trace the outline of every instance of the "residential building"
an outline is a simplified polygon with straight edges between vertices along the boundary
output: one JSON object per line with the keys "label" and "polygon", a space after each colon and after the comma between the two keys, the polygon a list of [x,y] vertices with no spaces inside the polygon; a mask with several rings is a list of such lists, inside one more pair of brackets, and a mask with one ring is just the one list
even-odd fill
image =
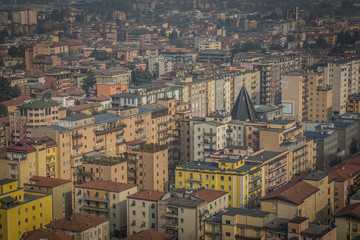
{"label": "residential building", "polygon": [[17,179],[20,186],[24,186],[24,184],[30,181],[31,177],[36,176],[49,177],[53,178],[56,177],[57,153],[57,146],[56,142],[52,139],[46,136],[41,138],[34,138],[29,141],[24,141],[17,144],[7,147],[6,152],[6,157],[0,160],[0,165],[2,169],[1,174],[1,178],[6,178]]}
{"label": "residential building", "polygon": [[131,76],[131,71],[127,69],[123,68],[109,68],[104,71],[100,72],[99,72],[95,75],[97,84],[104,83],[115,83],[120,84],[120,88],[124,90],[128,88],[130,82]]}
{"label": "residential building", "polygon": [[79,114],[88,115],[90,116],[99,112],[101,112],[102,108],[101,109],[101,104],[97,102],[89,102],[91,103],[82,104],[70,107],[69,108],[70,111],[74,114]]}
{"label": "residential building", "polygon": [[52,199],[51,195],[45,194],[35,194],[29,193],[22,188],[18,188],[18,184],[16,180],[4,178],[0,182],[1,192],[0,196],[1,202],[0,213],[1,217],[0,222],[1,226],[0,233],[1,238],[6,239],[20,239],[23,234],[29,231],[42,228],[52,220]]}
{"label": "residential building", "polygon": [[133,61],[138,61],[141,63],[146,64],[146,68],[149,73],[153,75],[159,76],[159,77],[167,73],[172,71],[174,66],[173,67],[174,63],[172,59],[163,57],[164,56],[140,56],[142,57],[138,57]]}
{"label": "residential building", "polygon": [[37,23],[37,10],[27,9],[26,10],[16,11],[12,12],[12,23],[26,25],[36,25]]}
{"label": "residential building", "polygon": [[61,66],[61,58],[60,58],[56,55],[49,55],[37,54],[32,61],[32,65],[31,70],[38,70],[44,72],[45,72],[52,68],[57,66]]}
{"label": "residential building", "polygon": [[207,63],[211,63],[220,64],[225,62],[229,62],[231,61],[231,57],[232,55],[230,51],[222,50],[215,50],[210,49],[206,50],[203,50],[199,52],[197,58],[197,62]]}
{"label": "residential building", "polygon": [[165,192],[153,191],[145,190],[131,195],[127,197],[127,236],[129,236],[140,232],[146,230],[154,231],[158,231],[159,227],[158,222],[160,216],[158,214],[158,203],[162,198],[165,194]]}
{"label": "residential building", "polygon": [[335,239],[355,239],[359,237],[360,235],[359,229],[360,227],[360,203],[356,203],[354,204],[350,204],[345,207],[338,212],[335,216],[335,224],[337,227],[337,238]]}
{"label": "residential building", "polygon": [[164,57],[173,59],[174,63],[190,63],[195,62],[195,60],[196,54],[192,51],[188,49],[182,48],[168,48],[162,51],[161,51],[160,55],[164,56]]}
{"label": "residential building", "polygon": [[282,120],[283,118],[283,108],[282,106],[270,105],[254,105],[254,108],[260,122],[267,122],[277,120]]}
{"label": "residential building", "polygon": [[65,180],[46,177],[33,176],[30,181],[24,184],[24,190],[30,193],[45,194],[50,194],[52,197],[52,219],[55,220],[60,219],[66,217],[70,215],[72,211],[72,197],[73,185],[71,181]]}
{"label": "residential building", "polygon": [[295,217],[288,222],[288,239],[294,238],[305,239],[309,238],[319,240],[333,239],[337,239],[337,232],[338,228],[336,226],[328,224],[329,225],[316,223],[314,221],[313,223],[308,219],[310,218],[299,217]]}
{"label": "residential building", "polygon": [[46,225],[46,228],[54,232],[61,231],[77,240],[85,240],[89,239],[94,238],[101,240],[110,240],[110,232],[109,219],[104,217],[92,215],[81,213],[73,213],[71,216],[54,221]]}
{"label": "residential building", "polygon": [[39,127],[52,125],[57,123],[59,118],[59,103],[51,101],[41,100],[36,100],[34,101],[17,106],[17,108],[14,112],[14,114],[10,115],[10,129],[12,142],[16,142],[27,139],[29,137],[30,129]]}
{"label": "residential building", "polygon": [[117,232],[121,234],[126,234],[127,220],[126,216],[127,208],[127,197],[137,192],[137,185],[99,180],[95,180],[85,183],[83,183],[74,187],[74,208],[75,212],[80,212],[109,218],[110,224],[109,228],[112,233]]}
{"label": "residential building", "polygon": [[329,182],[329,178],[327,174],[318,172],[314,172],[296,178],[278,189],[262,197],[261,202],[261,210],[274,213],[280,218],[291,219],[297,217],[302,217],[307,218],[312,222],[319,222],[325,224],[330,224],[333,220],[335,209],[334,201],[335,197],[335,187],[333,182]]}
{"label": "residential building", "polygon": [[360,94],[353,94],[348,96],[346,107],[346,112],[355,113],[360,113]]}
{"label": "residential building", "polygon": [[33,62],[36,56],[39,55],[50,55],[50,46],[48,43],[42,42],[40,43],[34,44],[25,49],[25,56],[26,70],[30,70],[33,69]]}
{"label": "residential building", "polygon": [[217,39],[212,39],[208,38],[206,39],[197,37],[194,41],[194,46],[198,51],[209,50],[221,50],[221,41],[215,40]]}
{"label": "residential building", "polygon": [[107,82],[105,83],[99,83],[94,85],[94,89],[96,93],[96,96],[101,97],[99,96],[104,96],[109,97],[112,95],[114,95],[120,93],[124,93],[128,92],[128,86],[122,85],[119,83],[111,82]]}
{"label": "residential building", "polygon": [[144,148],[134,149],[127,151],[128,167],[128,182],[134,184],[138,186],[139,190],[148,190],[163,191],[167,191],[168,187],[168,151],[167,147],[148,144],[150,145],[144,145]]}
{"label": "residential building", "polygon": [[324,77],[325,83],[332,86],[332,91],[333,113],[336,115],[340,115],[346,113],[346,108],[348,96],[353,94],[357,94],[359,90],[359,78],[360,58],[347,58],[345,59],[340,59],[329,62],[324,72]]}

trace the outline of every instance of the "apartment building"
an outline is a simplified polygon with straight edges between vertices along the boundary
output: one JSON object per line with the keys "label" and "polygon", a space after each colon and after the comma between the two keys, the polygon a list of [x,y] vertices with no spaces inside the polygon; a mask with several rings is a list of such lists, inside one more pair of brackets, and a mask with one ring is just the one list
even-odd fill
{"label": "apartment building", "polygon": [[346,107],[346,112],[355,113],[360,113],[360,94],[353,94],[348,96]]}
{"label": "apartment building", "polygon": [[74,186],[74,211],[77,212],[85,213],[108,218],[110,222],[109,228],[112,233],[117,232],[121,234],[126,234],[127,220],[126,216],[127,208],[127,197],[137,192],[137,185],[129,184],[107,181],[95,180],[93,181]]}
{"label": "apartment building", "polygon": [[332,86],[332,93],[333,111],[334,115],[340,115],[346,113],[346,107],[348,96],[359,92],[360,58],[347,58],[345,59],[340,59],[329,62],[327,66],[324,71],[324,77],[325,83]]}
{"label": "apartment building", "polygon": [[161,146],[153,144],[146,144],[142,147],[134,148],[127,151],[128,167],[128,182],[134,184],[138,186],[139,190],[148,190],[163,191],[167,191],[168,187],[168,150],[166,146]]}
{"label": "apartment building", "polygon": [[196,54],[192,51],[188,49],[182,48],[168,48],[162,51],[161,51],[160,55],[164,56],[164,57],[173,59],[174,63],[190,63],[195,62],[195,60]]}
{"label": "apartment building", "polygon": [[335,200],[335,187],[333,182],[329,182],[329,178],[327,174],[318,172],[315,172],[299,177],[276,190],[264,196],[261,200],[261,210],[276,214],[280,218],[291,219],[297,217],[301,217],[308,218],[310,222],[318,222],[324,224],[330,224],[333,220],[335,209],[334,198]]}
{"label": "apartment building", "polygon": [[182,102],[186,102],[190,103],[191,111],[191,117],[204,117],[215,112],[216,108],[215,103],[215,88],[216,90],[215,80],[209,79],[192,79],[192,77],[179,78],[179,82],[175,85],[182,87],[182,95],[180,99]]}
{"label": "apartment building", "polygon": [[97,84],[102,83],[118,83],[122,89],[127,89],[129,85],[131,77],[131,71],[127,69],[118,67],[116,68],[111,68],[104,70],[106,71],[99,72],[95,75],[96,81]]}
{"label": "apartment building", "polygon": [[123,183],[127,183],[127,161],[122,157],[106,157],[103,153],[91,152],[84,155],[84,159],[82,163],[80,176],[82,176],[81,182],[87,182],[95,180],[101,180],[117,182]]}
{"label": "apartment building", "polygon": [[34,138],[28,141],[24,141],[17,144],[7,147],[6,152],[6,157],[0,160],[0,165],[2,169],[1,174],[1,178],[6,178],[17,179],[20,186],[24,186],[25,183],[29,182],[30,178],[34,176],[51,177],[53,178],[56,177],[57,151],[57,146],[56,142],[48,137],[44,137],[40,138]]}
{"label": "apartment building", "polygon": [[50,194],[52,197],[52,220],[60,219],[66,217],[70,215],[72,211],[72,195],[73,185],[71,181],[59,179],[44,177],[35,176],[29,179],[31,180],[23,185],[26,192],[37,194],[46,194],[44,195]]}
{"label": "apartment building", "polygon": [[359,229],[360,225],[360,213],[359,215],[360,207],[360,203],[356,203],[354,204],[350,204],[345,207],[338,212],[335,216],[335,223],[337,227],[337,238],[335,239],[355,239],[359,237],[360,235]]}
{"label": "apartment building", "polygon": [[330,85],[324,85],[322,74],[318,73],[311,73],[295,72],[283,76],[282,85],[282,104],[284,107],[283,111],[285,119],[293,119],[299,122],[319,122],[319,123],[330,120],[332,116],[332,89]]}
{"label": "apartment building", "polygon": [[39,128],[37,127],[47,126],[58,123],[59,115],[59,103],[51,101],[41,100],[36,100],[31,102],[19,105],[12,115],[10,115],[10,130],[12,142],[17,142],[21,140],[25,140],[29,135],[29,130],[33,128]]}
{"label": "apartment building", "polygon": [[37,10],[27,9],[26,10],[16,11],[12,12],[12,23],[26,25],[36,25],[37,23]]}
{"label": "apartment building", "polygon": [[192,189],[201,188],[225,191],[229,193],[229,206],[244,207],[249,206],[249,207],[257,205],[258,201],[262,194],[262,186],[261,182],[262,170],[261,164],[241,158],[223,158],[215,162],[190,162],[184,165],[176,167],[175,174],[175,187],[177,188]]}
{"label": "apartment building", "polygon": [[287,73],[298,71],[300,67],[299,61],[298,57],[293,59],[288,57],[279,57],[277,58],[264,58],[253,64],[253,70],[260,71],[260,104],[271,105],[277,105],[281,104],[282,94],[281,92],[282,76]]}
{"label": "apartment building", "polygon": [[20,239],[22,235],[26,232],[37,229],[42,228],[52,220],[52,196],[47,194],[34,194],[26,191],[22,188],[18,188],[18,184],[17,180],[3,178],[5,179],[0,180],[0,186],[1,190],[0,195],[1,202],[0,213],[1,216],[0,223],[2,227],[0,230],[0,238],[7,239]]}
{"label": "apartment building", "polygon": [[159,218],[158,211],[158,203],[162,198],[165,194],[165,192],[155,191],[151,191],[145,190],[131,195],[127,197],[127,236],[129,236],[142,231],[147,230],[158,231],[159,228],[158,223]]}
{"label": "apartment building", "polygon": [[61,231],[52,232],[51,230],[45,229],[37,229],[39,230],[34,230],[27,232],[26,232],[22,235],[21,240],[29,240],[48,239],[67,240],[73,240],[73,237],[68,235],[65,235],[65,233]]}
{"label": "apartment building", "polygon": [[221,41],[215,40],[217,39],[205,38],[207,39],[198,37],[194,39],[194,46],[198,51],[209,50],[221,50]]}
{"label": "apartment building", "polygon": [[154,239],[171,240],[177,240],[178,238],[175,234],[171,234],[158,232],[150,230],[143,230],[139,232],[124,239],[124,240],[128,240],[147,239]]}
{"label": "apartment building", "polygon": [[174,66],[173,67],[174,63],[172,59],[163,57],[164,56],[142,56],[134,59],[135,62],[139,62],[145,64],[146,64],[146,68],[149,72],[150,74],[158,76],[162,76],[164,74],[172,71]]}
{"label": "apartment building", "polygon": [[25,56],[26,70],[31,70],[33,67],[33,61],[37,55],[50,55],[50,44],[43,42],[35,44],[34,44],[25,49]]}
{"label": "apartment building", "polygon": [[282,120],[283,118],[283,108],[282,106],[270,105],[255,105],[254,108],[260,122],[265,122],[277,120]]}
{"label": "apartment building", "polygon": [[46,228],[54,232],[61,231],[77,240],[86,240],[95,238],[101,240],[110,240],[110,228],[109,219],[104,217],[85,214],[83,213],[73,213],[71,216],[54,221],[46,225]]}
{"label": "apartment building", "polygon": [[119,83],[111,82],[108,82],[104,83],[99,83],[94,85],[94,89],[96,93],[96,96],[101,97],[99,96],[104,96],[109,97],[112,95],[114,95],[120,93],[124,93],[128,92],[128,88],[127,86],[123,86]]}

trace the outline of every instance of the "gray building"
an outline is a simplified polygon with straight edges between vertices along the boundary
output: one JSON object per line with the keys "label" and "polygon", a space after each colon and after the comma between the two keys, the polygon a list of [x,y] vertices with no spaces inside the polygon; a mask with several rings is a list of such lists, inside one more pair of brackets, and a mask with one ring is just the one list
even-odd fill
{"label": "gray building", "polygon": [[317,151],[317,156],[318,154],[316,165],[317,163],[317,170],[327,170],[329,169],[336,164],[338,159],[337,155],[338,145],[338,135],[336,132],[328,130],[328,131],[321,132],[317,132],[313,131],[304,132],[304,137],[305,135],[307,139],[313,139],[316,143],[318,148]]}
{"label": "gray building", "polygon": [[283,106],[271,105],[255,105],[254,107],[259,119],[259,121],[264,122],[266,122],[276,120],[282,120],[283,118]]}

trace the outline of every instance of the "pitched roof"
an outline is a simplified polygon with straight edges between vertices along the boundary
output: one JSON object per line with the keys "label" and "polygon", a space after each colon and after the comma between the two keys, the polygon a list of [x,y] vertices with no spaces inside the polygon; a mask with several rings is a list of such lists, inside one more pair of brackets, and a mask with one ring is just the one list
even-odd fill
{"label": "pitched roof", "polygon": [[95,189],[113,192],[121,192],[128,189],[135,187],[137,186],[135,185],[109,181],[98,180],[94,180],[94,181],[87,182],[76,186],[76,187],[81,188],[86,188]]}
{"label": "pitched roof", "polygon": [[301,204],[304,200],[306,198],[310,196],[314,193],[318,191],[319,189],[315,187],[304,181],[293,181],[288,183],[276,190],[266,195],[262,198],[263,200],[270,199],[274,199],[274,198],[283,200],[297,205]]}
{"label": "pitched roof", "polygon": [[358,165],[342,164],[344,165],[339,165],[334,168],[328,173],[329,177],[329,181],[335,179],[333,180],[343,181],[353,176],[356,176],[360,174],[360,166]]}
{"label": "pitched roof", "polygon": [[126,238],[123,240],[169,240],[178,238],[175,236],[177,235],[171,234],[158,232],[150,230],[143,230]]}
{"label": "pitched roof", "polygon": [[227,192],[218,190],[204,189],[197,189],[199,190],[195,190],[192,192],[192,196],[208,203],[209,203],[227,194]]}
{"label": "pitched roof", "polygon": [[48,228],[51,228],[59,230],[68,231],[81,232],[86,230],[97,226],[101,224],[109,221],[109,219],[107,218],[94,215],[92,215],[81,213],[73,213],[71,216],[54,221],[45,226]]}
{"label": "pitched roof", "polygon": [[133,194],[129,196],[128,197],[128,198],[137,199],[153,201],[159,201],[165,194],[165,192],[155,191],[150,191],[144,190],[146,191],[143,191]]}
{"label": "pitched roof", "polygon": [[70,107],[69,109],[74,112],[83,110],[92,108],[96,107],[100,107],[101,105],[100,103],[96,102],[90,102],[92,103],[83,104],[76,106]]}
{"label": "pitched roof", "polygon": [[8,107],[11,106],[16,106],[22,104],[23,104],[27,101],[31,100],[32,98],[25,96],[21,96],[5,101],[1,102],[0,104],[2,104]]}
{"label": "pitched roof", "polygon": [[45,229],[38,229],[32,231],[26,232],[22,235],[21,240],[37,240],[41,239],[54,240],[71,240],[73,239],[72,236],[66,235],[65,234],[63,231],[59,231],[53,232],[51,230]]}
{"label": "pitched roof", "polygon": [[31,153],[36,151],[36,149],[34,147],[27,143],[20,143],[20,142],[15,145],[14,145],[7,147],[7,152],[26,153],[25,154]]}
{"label": "pitched roof", "polygon": [[258,121],[258,117],[250,97],[245,87],[246,86],[243,86],[240,91],[236,101],[233,108],[231,112],[231,116],[233,120],[247,121],[251,121],[254,122]]}
{"label": "pitched roof", "polygon": [[354,203],[356,204],[352,204],[348,205],[339,211],[335,216],[335,217],[339,217],[348,216],[353,217],[359,219],[360,219],[360,203]]}
{"label": "pitched roof", "polygon": [[26,183],[26,185],[30,185],[44,187],[55,187],[71,182],[71,181],[61,179],[45,177],[35,176],[34,176],[30,178],[30,182],[28,183]]}

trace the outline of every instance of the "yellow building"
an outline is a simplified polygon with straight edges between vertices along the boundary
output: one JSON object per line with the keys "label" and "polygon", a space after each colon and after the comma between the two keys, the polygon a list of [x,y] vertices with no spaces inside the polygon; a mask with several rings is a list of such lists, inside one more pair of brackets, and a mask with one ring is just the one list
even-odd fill
{"label": "yellow building", "polygon": [[342,209],[336,214],[335,219],[335,223],[338,228],[337,231],[337,239],[355,239],[359,238],[360,234],[360,203],[354,203],[356,204],[352,204],[348,205]]}
{"label": "yellow building", "polygon": [[307,175],[301,178],[297,178],[278,189],[264,196],[261,200],[261,210],[274,213],[280,218],[291,219],[297,216],[307,218],[312,222],[319,222],[325,224],[330,224],[333,218],[335,206],[334,205],[334,182],[329,182],[327,174],[315,172]]}
{"label": "yellow building", "polygon": [[176,167],[175,174],[175,187],[178,188],[192,189],[201,188],[219,190],[225,191],[229,193],[229,206],[238,207],[249,207],[257,205],[258,201],[262,194],[262,185],[261,181],[262,177],[262,169],[261,164],[256,163],[242,159],[223,158],[216,162],[190,162],[182,166]]}
{"label": "yellow building", "polygon": [[9,146],[7,149],[7,156],[0,160],[0,166],[2,170],[0,174],[0,178],[5,178],[18,179],[19,186],[23,186],[23,184],[29,181],[31,177],[36,176],[49,177],[53,178],[56,177],[57,147],[56,142],[52,139],[46,136],[39,138],[33,138],[26,142],[19,143],[15,145]]}
{"label": "yellow building", "polygon": [[15,240],[20,238],[24,232],[42,228],[52,220],[52,199],[51,195],[39,194],[29,194],[21,188],[16,187],[18,184],[16,180],[8,179],[2,179],[0,182],[1,193],[0,198],[0,239],[8,239]]}
{"label": "yellow building", "polygon": [[345,112],[360,113],[360,94],[353,94],[355,95],[350,95],[347,100],[347,111]]}

